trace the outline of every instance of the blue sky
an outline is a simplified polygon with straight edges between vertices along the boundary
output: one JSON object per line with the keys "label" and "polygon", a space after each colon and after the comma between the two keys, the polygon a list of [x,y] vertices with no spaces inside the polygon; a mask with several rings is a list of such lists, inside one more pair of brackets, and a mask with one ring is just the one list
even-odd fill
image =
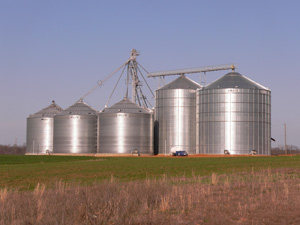
{"label": "blue sky", "polygon": [[[26,140],[26,118],[50,104],[53,99],[63,108],[70,106],[93,87],[97,81],[104,78],[128,59],[131,49],[135,48],[141,52],[138,62],[150,72],[166,70],[234,63],[238,66],[238,72],[271,89],[272,93],[272,136],[277,140],[272,146],[284,144],[284,123],[287,124],[287,144],[300,146],[300,121],[299,117],[300,49],[300,1],[199,1],[154,1],[76,1],[2,0],[0,4],[0,98],[1,102],[0,119],[0,144],[23,144]],[[116,75],[86,98],[86,102],[98,110],[103,109],[118,75]],[[121,100],[125,92],[123,79],[112,100],[111,105]],[[206,79],[208,84],[226,73],[226,71],[207,73]],[[149,83],[153,89],[157,88],[158,80],[150,79]],[[190,78],[199,81],[199,75],[191,75]]]}

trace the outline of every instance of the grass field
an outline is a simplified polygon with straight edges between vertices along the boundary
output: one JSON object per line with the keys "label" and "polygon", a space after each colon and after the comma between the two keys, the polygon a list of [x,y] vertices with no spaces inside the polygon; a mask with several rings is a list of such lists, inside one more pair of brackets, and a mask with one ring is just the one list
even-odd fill
{"label": "grass field", "polygon": [[2,155],[0,158],[0,189],[5,187],[23,190],[33,190],[38,183],[44,183],[48,186],[58,181],[85,184],[91,184],[113,178],[120,181],[130,181],[148,179],[159,179],[164,176],[169,178],[176,177],[209,176],[213,173],[220,175],[223,174],[231,174],[252,171],[259,171],[264,169],[289,168],[300,169],[300,156],[247,157],[205,158],[200,158],[150,157],[109,157],[103,158],[99,157],[73,156],[20,156]]}
{"label": "grass field", "polygon": [[33,224],[41,225],[48,224],[217,224],[300,224],[300,156],[254,157],[184,158],[168,157],[104,157],[52,156],[0,156],[0,224],[14,224],[18,225]]}

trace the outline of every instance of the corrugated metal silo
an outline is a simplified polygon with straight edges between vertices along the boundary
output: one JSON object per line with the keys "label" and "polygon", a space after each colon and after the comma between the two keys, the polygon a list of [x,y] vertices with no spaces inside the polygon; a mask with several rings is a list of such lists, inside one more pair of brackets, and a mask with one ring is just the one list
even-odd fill
{"label": "corrugated metal silo", "polygon": [[156,91],[155,127],[155,130],[158,131],[158,154],[169,154],[172,152],[179,150],[184,150],[191,154],[196,154],[196,90],[201,86],[183,75]]}
{"label": "corrugated metal silo", "polygon": [[51,105],[32,115],[27,118],[26,149],[26,154],[44,154],[48,152],[46,151],[53,152],[53,117],[62,111],[63,109],[56,104],[53,100]]}
{"label": "corrugated metal silo", "polygon": [[151,111],[142,108],[137,105],[126,98],[123,99],[123,100],[110,107],[105,109],[99,113],[98,118],[98,153],[115,154],[131,154],[135,150],[142,154],[153,154],[153,115]]}
{"label": "corrugated metal silo", "polygon": [[53,153],[63,153],[72,154],[77,153],[81,154],[90,153],[96,153],[97,149],[97,111],[89,106],[80,99],[80,100],[54,117],[54,146]]}
{"label": "corrugated metal silo", "polygon": [[197,91],[197,111],[199,111],[199,115],[197,115],[197,131],[199,134],[197,142],[197,149],[199,153],[208,154],[223,154],[226,149],[231,154],[248,154],[255,149],[258,154],[266,155],[270,155],[271,141],[271,91],[263,86],[236,72],[231,72],[205,87]]}

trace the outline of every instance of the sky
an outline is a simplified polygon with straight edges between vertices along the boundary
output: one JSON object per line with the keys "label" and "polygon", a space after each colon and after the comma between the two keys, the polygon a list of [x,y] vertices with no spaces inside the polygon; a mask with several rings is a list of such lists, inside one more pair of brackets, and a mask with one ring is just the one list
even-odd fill
{"label": "sky", "polygon": [[[137,1],[127,0],[98,1],[60,0],[0,0],[0,99],[1,103],[0,116],[0,144],[16,144],[21,145],[26,142],[26,118],[51,104],[52,99],[62,108],[66,108],[73,104],[93,87],[120,66],[129,58],[131,49],[135,48],[140,51],[137,61],[149,72],[235,63],[238,72],[271,89],[272,93],[272,136],[277,141],[272,143],[273,147],[284,145],[284,123],[287,127],[287,144],[300,146],[300,90],[299,86],[300,82],[300,1],[254,0],[249,1],[231,0],[199,0],[191,1],[167,0]],[[98,110],[103,109],[120,74],[117,73],[83,100]],[[121,101],[125,94],[125,79],[121,78],[120,83],[109,105]],[[206,73],[206,85],[229,72],[227,71]],[[146,78],[153,91],[157,88],[159,83],[158,79]],[[199,83],[199,73],[187,76]],[[154,97],[147,95],[148,99],[154,104]],[[173,76],[166,79],[166,83],[177,77]],[[144,82],[143,89],[147,89]]]}

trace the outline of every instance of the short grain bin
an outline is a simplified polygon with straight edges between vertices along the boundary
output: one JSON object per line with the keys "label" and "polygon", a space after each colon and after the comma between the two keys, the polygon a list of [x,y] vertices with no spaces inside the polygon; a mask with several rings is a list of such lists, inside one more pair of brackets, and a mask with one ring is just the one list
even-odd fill
{"label": "short grain bin", "polygon": [[108,108],[105,108],[98,116],[98,153],[103,154],[132,154],[133,152],[137,152],[141,154],[153,154],[153,115],[151,111],[140,107],[125,97],[123,100]]}
{"label": "short grain bin", "polygon": [[83,154],[96,153],[97,147],[97,111],[85,103],[80,98],[80,100],[54,117],[54,153],[77,154]]}
{"label": "short grain bin", "polygon": [[49,153],[53,151],[53,116],[59,114],[63,109],[56,104],[55,101],[52,101],[52,104],[36,113],[31,115],[27,118],[26,149],[26,154],[44,154]]}

